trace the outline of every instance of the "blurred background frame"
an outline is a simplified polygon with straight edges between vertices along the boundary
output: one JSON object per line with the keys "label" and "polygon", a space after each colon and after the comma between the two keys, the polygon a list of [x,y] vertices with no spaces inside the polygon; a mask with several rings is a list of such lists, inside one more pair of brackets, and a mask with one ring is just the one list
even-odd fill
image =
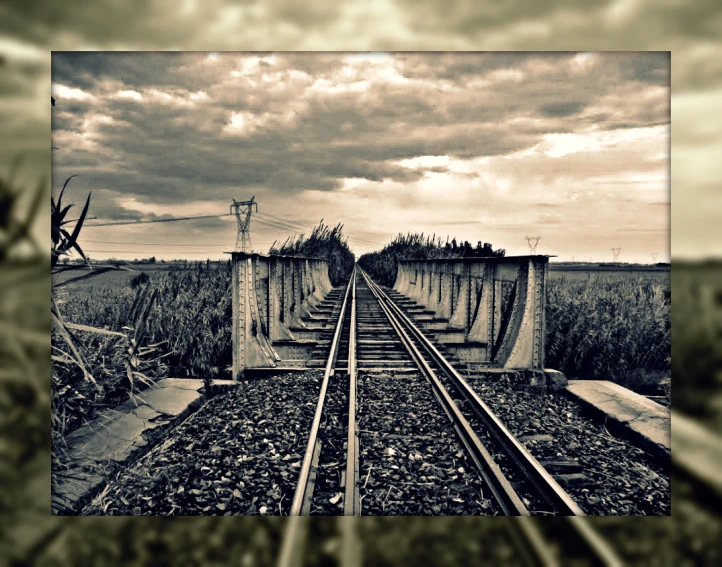
{"label": "blurred background frame", "polygon": [[[709,226],[722,216],[722,208],[715,195],[720,142],[718,103],[722,71],[716,63],[719,42],[709,30],[713,8],[701,2],[675,8],[643,7],[642,3],[614,2],[595,15],[570,7],[539,11],[531,21],[519,12],[475,13],[465,4],[386,5],[357,14],[323,7],[289,13],[275,8],[262,18],[267,39],[248,32],[246,16],[226,14],[227,29],[212,28],[223,20],[223,5],[214,5],[208,20],[187,21],[176,29],[140,25],[153,13],[132,13],[116,3],[76,18],[69,7],[59,13],[51,5],[11,3],[0,9],[0,102],[4,131],[0,169],[0,511],[4,515],[0,536],[0,555],[14,565],[135,564],[174,564],[181,556],[186,564],[274,565],[285,525],[283,519],[242,519],[232,524],[213,518],[174,519],[136,518],[107,523],[93,518],[50,518],[50,288],[49,81],[50,49],[125,47],[141,49],[175,47],[180,40],[188,47],[236,48],[361,48],[564,49],[577,48],[672,49],[673,87],[674,128],[672,136],[674,207],[681,214],[672,234],[681,244],[672,248],[672,359],[673,405],[681,420],[673,420],[673,518],[593,518],[594,525],[614,524],[636,542],[638,565],[716,565],[721,563],[722,522],[719,518],[722,467],[715,465],[722,432],[722,255],[717,235]],[[364,554],[381,562],[424,560],[431,548],[438,564],[458,564],[453,545],[455,534],[476,554],[488,524],[478,519],[376,519],[362,535],[376,547]],[[306,565],[334,563],[336,526],[330,518],[313,523],[314,551]],[[328,39],[311,43],[303,28],[320,26]],[[204,21],[212,39],[191,33]],[[602,29],[601,36],[585,32],[583,20]],[[348,40],[348,26],[358,30],[355,43]]]}

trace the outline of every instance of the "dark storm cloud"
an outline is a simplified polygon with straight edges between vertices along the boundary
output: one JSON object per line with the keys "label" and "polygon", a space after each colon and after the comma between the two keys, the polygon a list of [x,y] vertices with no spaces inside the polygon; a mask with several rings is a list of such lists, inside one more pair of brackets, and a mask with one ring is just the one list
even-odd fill
{"label": "dark storm cloud", "polygon": [[451,0],[444,2],[437,0],[423,0],[419,2],[408,0],[399,0],[399,4],[406,8],[414,27],[425,28],[441,25],[446,31],[460,33],[470,33],[479,29],[498,28],[520,19],[522,15],[525,19],[530,20],[547,15],[555,10],[564,9],[590,10],[600,4],[607,4],[593,0],[557,0],[553,2],[539,2],[535,0],[507,0],[503,2],[467,2],[463,0]]}
{"label": "dark storm cloud", "polygon": [[[88,41],[105,42],[119,41],[144,41],[150,33],[155,35],[154,41],[168,44],[186,38],[196,30],[198,21],[211,18],[214,12],[226,2],[215,0],[199,2],[195,14],[184,16],[174,2],[163,0],[144,0],[127,2],[123,0],[98,0],[91,3],[80,0],[70,0],[66,2],[10,0],[3,4],[0,20],[0,31],[13,34],[44,45],[58,30],[81,37]],[[170,27],[166,25],[169,13],[173,23]]]}
{"label": "dark storm cloud", "polygon": [[[470,2],[466,0],[378,1],[369,6],[357,2],[342,10],[335,2],[265,1],[187,0],[180,4],[166,0],[135,2],[101,0],[90,4],[76,0],[65,2],[9,0],[0,6],[0,32],[57,49],[63,48],[168,49],[342,49],[415,50],[437,46],[443,49],[535,50],[546,49],[559,50],[584,48],[592,50],[617,49],[625,50],[674,49],[678,64],[673,67],[678,89],[720,83],[722,71],[718,56],[720,3],[712,0],[691,0],[686,2],[561,0],[547,2],[516,0],[501,2]],[[701,39],[706,45],[706,49],[691,49]]]}
{"label": "dark storm cloud", "polygon": [[[120,207],[118,203],[118,193],[107,189],[94,189],[91,194],[91,206],[92,216],[104,219],[110,221],[133,221],[142,219],[144,215],[138,211],[131,210]],[[82,204],[84,195],[91,193],[87,188],[93,188],[92,179],[74,179],[71,183],[76,183],[68,193],[68,198],[73,199],[78,203]],[[88,220],[88,226],[94,224],[95,220]]]}
{"label": "dark storm cloud", "polygon": [[0,97],[8,97],[31,96],[36,82],[45,76],[47,72],[46,65],[41,62],[17,61],[11,59],[0,65]]}
{"label": "dark storm cloud", "polygon": [[436,54],[430,59],[427,54],[420,53],[408,54],[400,54],[399,59],[404,62],[407,76],[414,78],[422,78],[427,77],[431,74],[441,79],[448,79],[454,81],[483,76],[494,70],[517,68],[527,61],[541,59],[544,54],[502,52],[498,53],[460,53],[450,52]]}
{"label": "dark storm cloud", "polygon": [[585,107],[585,103],[581,102],[562,102],[560,103],[551,103],[543,105],[539,109],[541,114],[546,117],[568,117],[576,114]]}
{"label": "dark storm cloud", "polygon": [[[105,80],[113,80],[122,82],[129,89],[141,87],[174,88],[184,88],[190,90],[199,90],[207,86],[208,82],[217,78],[215,73],[196,64],[208,55],[203,53],[164,52],[161,58],[157,52],[138,53],[134,52],[119,52],[110,57],[98,52],[55,52],[52,59],[52,78],[55,82],[72,84],[81,89],[92,89]],[[187,72],[192,68],[194,72]]]}
{"label": "dark storm cloud", "polygon": [[[548,133],[574,132],[580,125],[570,117],[604,102],[604,97],[640,91],[635,78],[610,83],[608,79],[630,64],[619,57],[596,56],[588,67],[574,65],[575,54],[484,54],[412,54],[349,62],[342,54],[278,54],[222,54],[213,62],[204,54],[58,53],[53,60],[53,77],[58,103],[53,112],[53,143],[69,150],[56,156],[58,176],[81,170],[88,184],[148,201],[177,204],[202,199],[223,201],[231,188],[266,190],[268,195],[291,190],[333,191],[340,189],[345,178],[406,184],[420,180],[428,172],[447,172],[445,167],[407,168],[397,161],[436,154],[461,159],[501,156],[534,146]],[[631,127],[644,126],[647,119],[666,119],[663,110],[629,100],[625,106],[616,105],[612,123],[622,121]],[[643,67],[654,67],[654,56]]]}
{"label": "dark storm cloud", "polygon": [[670,61],[670,57],[669,53],[638,53],[634,59],[626,61],[619,67],[626,71],[625,78],[629,78],[637,80],[643,83],[665,86],[670,86],[670,75],[669,71]]}
{"label": "dark storm cloud", "polygon": [[341,11],[339,3],[334,0],[317,0],[313,2],[308,2],[305,0],[270,0],[267,4],[269,12],[269,16],[276,20],[293,23],[306,29],[313,29],[324,26],[339,17]]}
{"label": "dark storm cloud", "polygon": [[[617,136],[629,129],[668,122],[670,101],[652,95],[654,86],[665,88],[670,79],[663,56],[624,62],[624,56],[608,57],[582,72],[571,64],[574,53],[479,53],[477,58],[451,52],[435,58],[412,52],[399,55],[403,77],[419,80],[412,86],[374,85],[364,94],[308,97],[294,120],[285,120],[280,110],[241,135],[225,132],[232,111],[261,116],[269,108],[292,108],[303,79],[297,79],[295,88],[256,88],[229,73],[239,70],[238,61],[221,57],[213,67],[198,65],[205,53],[175,54],[175,65],[135,65],[132,53],[105,63],[92,53],[85,67],[68,65],[70,56],[53,64],[54,79],[96,95],[97,100],[65,100],[66,114],[53,110],[53,144],[62,148],[54,154],[58,175],[80,172],[89,189],[128,190],[141,201],[188,202],[194,193],[224,200],[228,192],[259,191],[267,185],[268,195],[279,200],[286,191],[314,190],[329,196],[340,194],[340,178],[351,173],[371,183],[418,184],[419,174],[443,174],[436,166],[400,170],[397,160],[435,154],[467,159],[501,156],[533,147],[550,134],[595,127]],[[7,52],[8,65],[17,61],[12,49],[27,50],[32,42],[46,49],[344,49],[563,50],[568,49],[673,50],[674,85],[678,92],[717,88],[722,82],[717,33],[720,5],[710,2],[658,3],[650,0],[479,3],[431,0],[419,4],[393,0],[339,5],[328,1],[309,4],[259,1],[187,0],[180,4],[157,0],[139,3],[103,0],[94,4],[8,1],[0,5],[0,31],[19,43]],[[46,52],[34,71],[6,81],[0,120],[14,146],[33,152],[48,145],[47,73],[50,62]],[[344,62],[332,54],[278,54],[279,66],[305,73],[311,83],[321,77],[333,83]],[[111,98],[119,90],[139,91],[153,88],[182,98],[206,90],[209,100],[192,108]],[[709,127],[717,113],[704,120],[705,128],[675,129],[675,144],[688,143],[707,157],[720,139],[718,130]],[[691,194],[715,176],[709,167],[672,167]],[[675,116],[683,119],[698,106],[692,97]],[[510,76],[497,82],[515,68],[525,75],[519,83]],[[98,114],[113,118],[113,122],[87,121]],[[461,92],[445,91],[443,82],[462,87]],[[453,172],[470,183],[478,174]],[[3,156],[11,142],[0,141]],[[578,103],[578,113],[564,115]],[[261,61],[262,70],[274,67]]]}

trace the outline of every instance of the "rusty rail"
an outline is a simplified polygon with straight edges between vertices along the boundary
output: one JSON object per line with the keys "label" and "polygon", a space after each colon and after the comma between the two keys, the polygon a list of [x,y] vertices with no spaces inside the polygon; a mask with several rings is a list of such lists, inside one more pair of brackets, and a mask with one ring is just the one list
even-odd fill
{"label": "rusty rail", "polygon": [[348,420],[347,455],[347,462],[345,479],[344,516],[353,516],[360,515],[360,502],[358,486],[359,462],[359,450],[358,435],[356,429],[357,377],[356,364],[356,269],[355,267],[351,277],[352,283],[349,338],[348,361],[349,391]]}
{"label": "rusty rail", "polygon": [[370,287],[375,291],[393,315],[423,347],[426,352],[444,373],[477,416],[528,480],[534,485],[538,493],[562,515],[585,516],[583,511],[544,468],[508,430],[499,419],[445,358],[396,304],[364,273]]}
{"label": "rusty rail", "polygon": [[326,395],[329,379],[335,367],[343,322],[354,278],[353,274],[347,286],[340,314],[336,326],[326,366],[307,446],[299,473],[299,478],[290,512],[290,516],[308,515],[310,508],[315,482],[315,470],[321,447],[318,436]]}

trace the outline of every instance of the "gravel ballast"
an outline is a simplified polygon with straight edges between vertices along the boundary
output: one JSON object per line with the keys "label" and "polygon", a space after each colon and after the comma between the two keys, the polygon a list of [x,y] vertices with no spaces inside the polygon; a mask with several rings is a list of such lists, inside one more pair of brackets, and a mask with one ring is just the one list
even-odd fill
{"label": "gravel ballast", "polygon": [[[519,438],[534,457],[540,460],[570,459],[579,461],[583,468],[582,472],[594,482],[592,486],[564,486],[568,493],[588,515],[671,515],[671,498],[668,465],[661,464],[641,450],[620,439],[611,436],[604,425],[583,414],[579,405],[560,394],[542,395],[514,388],[506,378],[483,378],[465,377],[469,384],[499,417],[512,434]],[[552,442],[544,441],[550,437]]]}
{"label": "gravel ballast", "polygon": [[121,472],[85,510],[84,514],[132,515],[287,515],[290,508],[319,393],[322,371],[307,371],[258,380],[241,382],[238,388],[228,393],[214,397],[183,423],[162,443],[136,464]]}
{"label": "gravel ballast", "polygon": [[344,501],[341,481],[346,469],[346,453],[348,422],[348,398],[349,382],[348,375],[338,373],[330,377],[327,390],[323,416],[319,431],[319,438],[321,442],[321,450],[310,515],[342,515],[344,511]]}
{"label": "gravel ballast", "polygon": [[423,377],[398,377],[360,373],[358,384],[359,399],[358,418],[360,441],[360,488],[362,515],[495,515],[499,511],[489,498],[488,490],[457,439],[451,423],[434,396],[430,385]]}
{"label": "gravel ballast", "polygon": [[[314,370],[241,383],[237,389],[211,399],[142,460],[122,471],[85,510],[85,514],[136,515],[285,515],[289,512],[318,396],[323,371]],[[481,478],[458,441],[454,431],[427,381],[419,376],[401,378],[361,373],[358,379],[358,424],[360,439],[359,482],[363,515],[495,515],[499,512]],[[541,395],[513,388],[505,379],[467,377],[467,381],[538,460],[577,460],[590,483],[564,487],[588,515],[668,515],[671,510],[669,474],[664,467],[641,450],[611,436],[602,425],[583,414],[579,406],[562,395]],[[325,442],[312,514],[343,513],[340,477],[345,465],[346,375],[330,378],[328,403],[337,406],[325,416],[320,434]]]}

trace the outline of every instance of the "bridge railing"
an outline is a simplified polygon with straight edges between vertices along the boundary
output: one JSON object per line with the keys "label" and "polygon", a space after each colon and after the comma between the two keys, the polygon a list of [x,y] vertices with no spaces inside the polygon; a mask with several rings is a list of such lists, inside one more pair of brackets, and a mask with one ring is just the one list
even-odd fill
{"label": "bridge railing", "polygon": [[311,317],[309,310],[316,306],[333,287],[329,279],[327,263],[324,259],[231,252],[232,271],[233,315],[232,327],[233,355],[232,373],[234,379],[242,378],[247,368],[274,368],[284,363],[274,345],[278,341],[295,341],[294,331],[305,329],[304,317]]}
{"label": "bridge railing", "polygon": [[434,314],[436,331],[462,360],[506,368],[544,369],[544,357],[546,287],[549,256],[535,255],[514,257],[400,261],[394,286],[396,291],[415,301]]}

